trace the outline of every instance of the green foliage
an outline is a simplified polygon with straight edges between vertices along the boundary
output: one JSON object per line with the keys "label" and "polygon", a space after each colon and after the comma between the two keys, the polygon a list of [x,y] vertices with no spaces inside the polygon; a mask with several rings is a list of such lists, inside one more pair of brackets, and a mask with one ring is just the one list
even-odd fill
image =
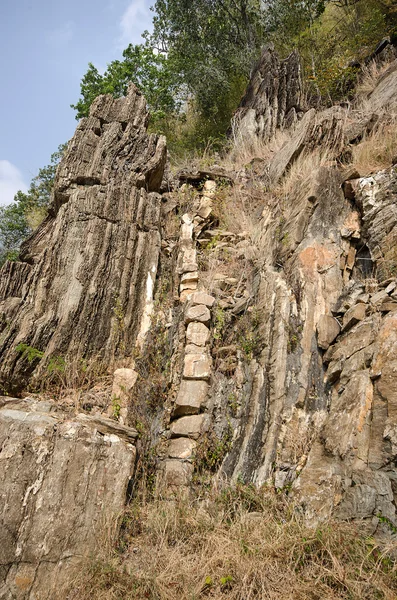
{"label": "green foliage", "polygon": [[207,147],[209,141],[219,147],[229,125],[231,116],[238,104],[246,86],[253,62],[259,54],[263,36],[263,14],[260,0],[197,0],[193,3],[188,0],[157,0],[154,6],[153,33],[144,32],[145,43],[137,45],[130,44],[124,51],[122,60],[113,60],[102,75],[91,62],[81,82],[81,97],[74,106],[77,119],[88,115],[91,104],[98,95],[109,93],[116,97],[125,95],[130,82],[134,82],[145,96],[151,115],[151,128],[167,135],[172,151],[179,154],[192,149]]}
{"label": "green foliage", "polygon": [[120,416],[121,408],[120,399],[116,397],[113,397],[112,400],[112,414],[114,419],[118,420]]}
{"label": "green foliage", "polygon": [[224,333],[225,328],[228,321],[228,316],[225,310],[219,307],[216,307],[214,315],[214,319],[213,336],[214,340],[218,341],[223,339]]}
{"label": "green foliage", "polygon": [[164,54],[155,52],[149,43],[135,45],[130,44],[123,52],[123,61],[115,60],[108,64],[107,69],[102,76],[93,64],[89,63],[88,69],[81,82],[81,97],[75,105],[70,105],[77,111],[76,119],[88,116],[90,106],[97,96],[101,94],[111,94],[115,97],[120,97],[125,95],[131,82],[135,83],[145,96],[153,119],[157,121],[174,112],[178,104],[175,89],[177,79],[176,74],[170,67],[171,63]]}
{"label": "green foliage", "polygon": [[304,74],[308,86],[309,100],[329,104],[335,101],[352,96],[357,80],[357,68],[349,64],[353,61],[363,59],[371,53],[382,38],[393,34],[396,29],[396,18],[382,0],[330,0],[326,1],[316,0],[270,0],[266,10],[266,17],[269,36],[278,51],[285,56],[295,48],[299,50],[303,62]]}
{"label": "green foliage", "polygon": [[221,437],[217,436],[214,431],[210,431],[201,438],[195,451],[194,465],[195,473],[194,479],[198,483],[206,483],[208,474],[213,474],[217,472],[230,448],[231,450],[233,435],[233,431],[230,423]]}
{"label": "green foliage", "polygon": [[49,361],[47,368],[47,370],[50,375],[57,373],[61,374],[65,373],[66,365],[66,360],[64,357],[60,356],[53,356]]}
{"label": "green foliage", "polygon": [[225,576],[220,578],[220,584],[222,591],[226,591],[231,589],[233,582],[234,581],[232,576],[231,575],[227,575]]}
{"label": "green foliage", "polygon": [[40,361],[43,356],[44,356],[44,352],[39,350],[24,343],[21,343],[16,346],[15,350],[28,360],[29,364]]}
{"label": "green foliage", "polygon": [[248,360],[251,360],[260,350],[261,341],[259,332],[260,320],[260,315],[258,310],[254,310],[251,312],[246,312],[240,319],[237,324],[237,338],[240,346]]}
{"label": "green foliage", "polygon": [[397,528],[391,521],[388,517],[382,515],[382,513],[378,513],[380,514],[377,514],[377,517],[381,523],[383,523],[388,527],[392,534],[397,534]]}
{"label": "green foliage", "polygon": [[51,155],[51,160],[50,164],[43,168],[39,169],[38,175],[33,178],[27,192],[18,191],[14,198],[14,202],[6,206],[0,207],[0,266],[7,260],[17,260],[21,243],[32,233],[46,216],[54,183],[55,175],[58,164],[66,149],[66,143],[59,146],[58,150]]}

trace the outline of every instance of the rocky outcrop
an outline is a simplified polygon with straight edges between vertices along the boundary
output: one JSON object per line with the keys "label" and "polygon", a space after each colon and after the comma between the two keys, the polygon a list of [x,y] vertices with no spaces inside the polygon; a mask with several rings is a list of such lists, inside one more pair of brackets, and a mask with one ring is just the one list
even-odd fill
{"label": "rocky outcrop", "polygon": [[16,400],[2,397],[0,401],[0,536],[2,541],[0,551],[0,598],[7,600],[12,598],[49,600],[75,572],[82,560],[93,552],[101,536],[115,535],[114,523],[124,507],[128,485],[134,473],[136,431],[105,418],[94,418],[87,415],[68,416],[59,411],[55,403],[30,400]]}
{"label": "rocky outcrop", "polygon": [[234,173],[218,167],[182,173],[174,188],[160,196],[165,159],[164,139],[147,135],[145,101],[133,86],[126,99],[99,98],[79,126],[58,171],[49,217],[22,249],[20,262],[3,266],[0,278],[0,377],[9,390],[44,375],[52,357],[100,358],[113,370],[114,359],[121,357],[100,407],[93,402],[77,415],[34,400],[4,400],[0,412],[0,461],[4,462],[1,496],[5,514],[1,565],[3,582],[0,597],[41,598],[60,574],[64,578],[85,553],[94,550],[101,523],[122,509],[134,467],[136,431],[127,424],[138,424],[143,439],[137,442],[157,464],[157,492],[168,497],[191,494],[206,471],[208,480],[269,484],[295,497],[310,523],[331,517],[360,520],[370,533],[394,533],[397,527],[396,449],[397,445],[396,380],[397,308],[397,178],[395,166],[376,173],[358,173],[356,166],[344,167],[355,145],[368,135],[396,105],[397,64],[389,68],[363,107],[301,111],[300,63],[295,53],[281,63],[271,48],[267,49],[256,69],[239,114],[241,130],[266,142],[279,129],[286,129],[284,146]]}
{"label": "rocky outcrop", "polygon": [[[77,359],[94,356],[107,364],[117,356],[130,356],[137,340],[142,341],[149,325],[160,247],[160,216],[161,196],[156,192],[160,189],[166,158],[165,139],[146,134],[147,116],[145,99],[132,84],[126,98],[115,100],[110,96],[103,96],[94,101],[88,118],[82,119],[58,169],[49,216],[22,248],[20,262],[5,266],[0,275],[0,310],[3,316],[0,343],[0,380],[4,389],[17,390],[26,384],[32,372],[43,373],[51,357],[73,356]],[[24,353],[17,349],[35,348],[42,356],[41,360],[28,361]]]}
{"label": "rocky outcrop", "polygon": [[298,53],[294,52],[282,62],[270,44],[263,52],[258,64],[254,68],[249,85],[234,118],[234,127],[244,137],[250,138],[256,137],[264,141],[269,140],[275,133],[277,129],[287,128],[295,123],[302,114],[303,108],[303,96],[300,60]]}

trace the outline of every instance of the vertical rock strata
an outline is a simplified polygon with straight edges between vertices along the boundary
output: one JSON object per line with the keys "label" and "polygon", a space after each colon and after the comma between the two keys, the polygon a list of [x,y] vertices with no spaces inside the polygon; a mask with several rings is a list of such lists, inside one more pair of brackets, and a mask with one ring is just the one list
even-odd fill
{"label": "vertical rock strata", "polygon": [[235,117],[235,124],[245,137],[256,137],[264,141],[270,140],[277,130],[287,128],[296,122],[297,117],[301,115],[303,100],[301,67],[298,53],[294,52],[282,62],[270,44],[265,50],[253,71],[251,80]]}
{"label": "vertical rock strata", "polygon": [[22,343],[44,353],[39,365],[44,368],[50,356],[72,355],[76,358],[94,356],[108,362],[118,355],[130,355],[137,339],[142,340],[150,322],[150,314],[160,246],[159,226],[161,198],[158,192],[162,180],[166,158],[165,138],[146,134],[147,116],[145,99],[132,84],[126,98],[115,100],[110,96],[101,96],[93,104],[88,118],[82,119],[59,166],[49,216],[22,248],[21,262],[5,265],[0,274],[0,310],[2,314],[0,345],[0,381],[7,390],[23,386],[37,363],[29,363],[24,355],[15,349]]}
{"label": "vertical rock strata", "polygon": [[[342,519],[363,519],[370,533],[396,530],[397,382],[397,181],[396,166],[362,177],[353,167],[346,176],[340,162],[374,125],[374,110],[397,107],[397,63],[389,69],[369,99],[365,114],[341,106],[302,114],[299,60],[295,53],[281,63],[271,48],[266,50],[255,72],[238,116],[241,134],[269,140],[277,129],[288,129],[285,144],[266,161],[260,160],[233,174],[219,168],[181,175],[183,186],[159,196],[166,155],[164,139],[147,135],[145,101],[133,85],[126,99],[99,98],[79,127],[59,168],[49,217],[23,247],[20,262],[5,264],[0,274],[0,382],[9,389],[21,387],[35,371],[40,376],[52,356],[96,357],[109,362],[117,356],[132,356],[135,345],[143,346],[154,309],[154,289],[168,282],[167,300],[155,315],[168,330],[172,356],[165,386],[169,396],[154,417],[160,493],[187,494],[194,488],[194,470],[205,469],[205,448],[212,448],[211,476],[261,485],[270,482],[296,496],[311,524],[334,515]],[[106,407],[115,420],[96,415],[64,416],[53,405],[5,399],[0,409],[0,495],[3,519],[0,598],[39,598],[46,584],[94,547],[99,521],[123,508],[126,488],[134,466],[136,432],[127,427],[134,389],[141,375],[132,363],[115,371],[112,395],[118,407]],[[22,344],[37,350],[42,359],[30,361],[16,348]],[[160,236],[160,208],[163,200],[162,240]],[[161,247],[164,261],[158,274]]]}

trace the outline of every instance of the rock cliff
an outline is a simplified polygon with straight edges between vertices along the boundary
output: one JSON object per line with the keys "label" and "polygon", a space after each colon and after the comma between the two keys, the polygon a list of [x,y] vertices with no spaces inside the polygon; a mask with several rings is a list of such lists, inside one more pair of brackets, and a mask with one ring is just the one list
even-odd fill
{"label": "rock cliff", "polygon": [[258,65],[238,115],[241,145],[249,137],[269,141],[280,128],[286,133],[282,147],[242,165],[181,172],[160,196],[166,158],[165,139],[147,135],[145,101],[133,85],[125,99],[97,98],[88,119],[82,120],[59,168],[49,217],[23,246],[20,262],[6,264],[0,273],[1,327],[1,382],[11,392],[44,378],[53,357],[101,358],[113,373],[113,387],[105,390],[106,401],[75,412],[39,399],[3,399],[0,411],[0,458],[4,463],[1,498],[5,519],[1,565],[3,579],[2,598],[38,598],[46,576],[51,580],[93,547],[100,519],[121,510],[134,468],[136,427],[147,434],[151,455],[156,454],[156,490],[167,497],[193,494],[205,472],[217,481],[269,484],[293,497],[311,524],[330,517],[361,521],[370,533],[389,535],[397,528],[396,418],[397,268],[397,173],[392,155],[386,169],[354,164],[354,152],[392,126],[397,104],[397,62],[392,63],[363,104],[304,111],[298,55],[281,62],[269,48]]}
{"label": "rock cliff", "polygon": [[[49,216],[21,249],[21,262],[7,264],[2,272],[0,297],[2,318],[0,349],[0,381],[5,389],[14,391],[26,384],[33,371],[39,371],[52,357],[72,355],[76,358],[95,356],[107,364],[119,355],[129,356],[138,338],[142,340],[148,327],[160,247],[160,188],[166,160],[166,147],[164,138],[146,134],[147,116],[145,100],[132,85],[126,99],[114,100],[109,96],[101,97],[94,102],[88,118],[82,119],[58,169]],[[45,355],[39,363],[27,360],[26,353],[17,351],[26,347],[34,348]]]}

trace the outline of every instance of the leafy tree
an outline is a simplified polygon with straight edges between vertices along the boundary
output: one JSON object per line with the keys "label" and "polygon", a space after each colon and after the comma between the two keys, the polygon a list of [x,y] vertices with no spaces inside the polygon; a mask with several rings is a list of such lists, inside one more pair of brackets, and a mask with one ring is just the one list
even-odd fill
{"label": "leafy tree", "polygon": [[259,54],[263,36],[263,21],[260,0],[197,0],[193,3],[188,0],[157,0],[154,6],[154,30],[149,41],[158,52],[166,52],[174,70],[179,73],[188,94],[193,97],[201,114],[216,126],[221,122],[224,128],[224,121],[230,117],[230,98],[232,94],[232,104],[236,104],[247,82],[253,62]]}
{"label": "leafy tree", "polygon": [[130,44],[123,52],[123,61],[115,60],[109,64],[105,72],[102,76],[93,64],[89,62],[89,67],[81,82],[81,97],[75,105],[70,105],[77,111],[76,119],[88,116],[90,106],[98,95],[110,93],[115,97],[120,97],[125,95],[130,82],[134,82],[143,93],[148,103],[153,118],[158,119],[172,113],[178,105],[176,91],[176,74],[170,70],[170,63],[164,54],[157,53],[147,44],[134,45]]}
{"label": "leafy tree", "polygon": [[92,102],[100,93],[110,93],[116,97],[125,95],[129,81],[136,83],[146,97],[152,118],[158,129],[173,133],[176,116],[182,124],[194,105],[193,112],[199,128],[192,137],[201,142],[210,135],[215,136],[226,130],[232,111],[236,108],[247,82],[253,61],[259,53],[263,36],[261,0],[157,0],[154,7],[153,34],[143,34],[146,43],[137,46],[130,45],[123,53],[123,60],[111,62],[102,76],[92,63],[81,81],[81,97],[73,107],[77,110],[76,119],[87,115]]}
{"label": "leafy tree", "polygon": [[325,11],[326,0],[269,0],[265,9],[265,17],[268,32],[275,32],[278,38],[293,39],[309,26],[313,25],[314,21]]}
{"label": "leafy tree", "polygon": [[38,175],[34,177],[27,192],[18,191],[14,198],[14,202],[6,206],[0,207],[0,265],[7,260],[15,260],[18,256],[19,248],[21,244],[37,227],[46,216],[51,197],[57,167],[65,151],[67,144],[62,144],[55,153],[51,154],[51,160],[50,164],[43,168],[39,169]]}

